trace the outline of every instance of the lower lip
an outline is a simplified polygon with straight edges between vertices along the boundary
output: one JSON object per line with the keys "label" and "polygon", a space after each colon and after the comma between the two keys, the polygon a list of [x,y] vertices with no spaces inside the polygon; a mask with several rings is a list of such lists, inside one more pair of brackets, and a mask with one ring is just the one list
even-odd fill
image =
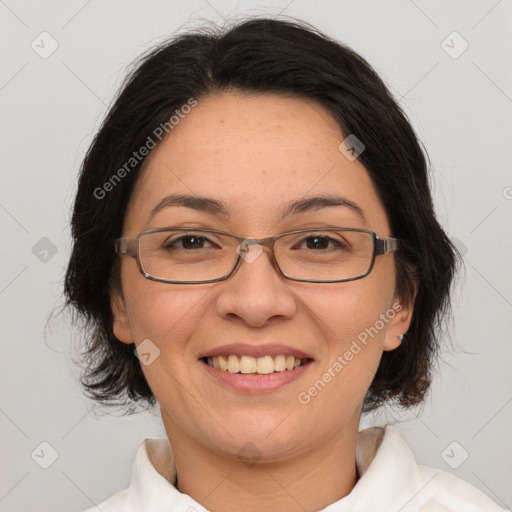
{"label": "lower lip", "polygon": [[200,360],[200,364],[202,364],[206,371],[220,383],[234,390],[254,394],[274,391],[297,379],[307,371],[311,365],[311,360],[305,364],[293,370],[285,370],[281,372],[276,372],[267,375],[232,373],[228,371],[217,369]]}

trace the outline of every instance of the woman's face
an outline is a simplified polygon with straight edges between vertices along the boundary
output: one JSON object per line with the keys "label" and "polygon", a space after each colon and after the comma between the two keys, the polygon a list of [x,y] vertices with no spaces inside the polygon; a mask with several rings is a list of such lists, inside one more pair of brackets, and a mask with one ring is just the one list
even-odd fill
{"label": "woman's face", "polygon": [[[317,447],[347,429],[357,429],[362,403],[378,366],[383,350],[392,350],[399,345],[398,336],[407,331],[412,311],[395,297],[394,255],[377,256],[372,272],[365,278],[350,282],[324,284],[289,281],[273,268],[269,253],[265,250],[251,262],[244,260],[231,278],[217,283],[185,285],[160,283],[143,278],[135,259],[121,256],[122,295],[113,296],[114,332],[123,343],[142,343],[146,361],[141,367],[159,403],[169,437],[183,435],[204,446],[235,455],[249,445],[269,461],[294,456]],[[216,229],[251,238],[263,238],[298,229],[326,227],[369,228],[382,237],[391,235],[388,219],[367,172],[359,160],[350,160],[338,148],[345,136],[329,113],[316,102],[267,94],[223,93],[202,98],[150,155],[133,194],[125,218],[123,236],[134,236],[146,229],[181,226]],[[285,371],[266,376],[231,374],[229,382],[218,378],[222,371],[209,366],[203,359],[204,354],[226,353],[225,344],[232,355],[307,355],[310,363],[293,371],[296,378],[282,378]],[[174,204],[152,211],[165,197],[176,194],[211,199],[225,204],[227,215]],[[340,205],[319,205],[281,217],[284,206],[318,196],[340,197]],[[276,383],[275,387],[258,388],[256,378]],[[343,205],[343,201],[355,204],[358,208]]]}

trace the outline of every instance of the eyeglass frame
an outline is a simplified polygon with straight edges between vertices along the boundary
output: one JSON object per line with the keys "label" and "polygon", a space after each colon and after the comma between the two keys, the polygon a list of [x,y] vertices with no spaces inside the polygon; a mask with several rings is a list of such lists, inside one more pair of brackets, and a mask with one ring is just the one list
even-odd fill
{"label": "eyeglass frame", "polygon": [[[261,239],[257,239],[246,237],[241,237],[237,235],[219,230],[202,228],[180,227],[165,227],[145,230],[132,237],[121,237],[114,240],[114,249],[117,254],[124,254],[136,258],[141,272],[146,279],[169,284],[205,284],[223,281],[232,276],[239,266],[243,256],[239,250],[237,259],[230,271],[222,277],[210,280],[194,281],[178,281],[155,277],[145,271],[142,264],[139,250],[141,237],[148,234],[169,231],[187,231],[211,233],[230,236],[239,242],[238,248],[244,242],[248,245],[259,245],[266,248],[270,251],[272,264],[284,278],[295,281],[317,283],[338,283],[359,280],[369,275],[373,268],[376,256],[383,255],[396,251],[399,247],[401,240],[390,237],[380,237],[373,231],[361,228],[331,228],[327,227],[296,230]],[[355,277],[338,280],[315,280],[296,278],[286,275],[278,264],[274,251],[275,242],[282,237],[293,234],[311,232],[315,231],[347,231],[367,233],[372,237],[373,249],[371,261],[368,270],[364,273]]]}

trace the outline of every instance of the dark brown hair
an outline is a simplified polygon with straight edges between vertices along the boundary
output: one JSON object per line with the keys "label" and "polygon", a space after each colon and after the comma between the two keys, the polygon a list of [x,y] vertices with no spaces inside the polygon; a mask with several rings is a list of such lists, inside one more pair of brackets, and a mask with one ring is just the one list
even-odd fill
{"label": "dark brown hair", "polygon": [[[192,98],[199,100],[210,93],[229,90],[277,93],[316,100],[331,112],[345,135],[354,134],[365,144],[365,150],[359,157],[376,187],[389,219],[393,236],[403,241],[395,257],[397,294],[405,303],[414,300],[414,312],[410,328],[399,348],[384,354],[365,401],[365,410],[371,410],[391,399],[406,407],[422,401],[430,385],[432,368],[439,346],[440,321],[448,308],[450,287],[456,264],[456,251],[436,219],[429,188],[427,158],[406,116],[372,67],[354,51],[301,22],[257,18],[239,23],[228,29],[207,29],[177,36],[153,49],[137,61],[89,148],[82,165],[72,219],[73,247],[65,279],[66,301],[84,321],[87,347],[84,354],[85,372],[82,381],[89,396],[104,403],[151,404],[155,401],[131,345],[119,342],[113,334],[110,294],[117,281],[115,269],[117,258],[110,241],[120,236],[126,208],[144,160],[125,167],[134,152],[145,145],[156,127],[169,122],[170,117]],[[113,182],[112,177],[124,166],[123,178]],[[98,192],[110,180],[109,193]]]}

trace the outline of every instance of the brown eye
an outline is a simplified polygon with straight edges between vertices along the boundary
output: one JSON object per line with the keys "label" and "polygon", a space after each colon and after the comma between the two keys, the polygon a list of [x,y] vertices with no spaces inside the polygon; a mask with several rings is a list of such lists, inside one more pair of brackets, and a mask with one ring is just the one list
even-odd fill
{"label": "brown eye", "polygon": [[[348,246],[337,239],[334,239],[328,236],[314,235],[305,238],[294,247],[294,249],[298,249],[303,248],[314,250],[339,249],[344,249]],[[304,244],[305,242],[305,247],[300,247]]]}
{"label": "brown eye", "polygon": [[162,246],[166,249],[185,249],[190,250],[208,248],[211,243],[206,237],[190,234],[171,239],[166,240]]}

